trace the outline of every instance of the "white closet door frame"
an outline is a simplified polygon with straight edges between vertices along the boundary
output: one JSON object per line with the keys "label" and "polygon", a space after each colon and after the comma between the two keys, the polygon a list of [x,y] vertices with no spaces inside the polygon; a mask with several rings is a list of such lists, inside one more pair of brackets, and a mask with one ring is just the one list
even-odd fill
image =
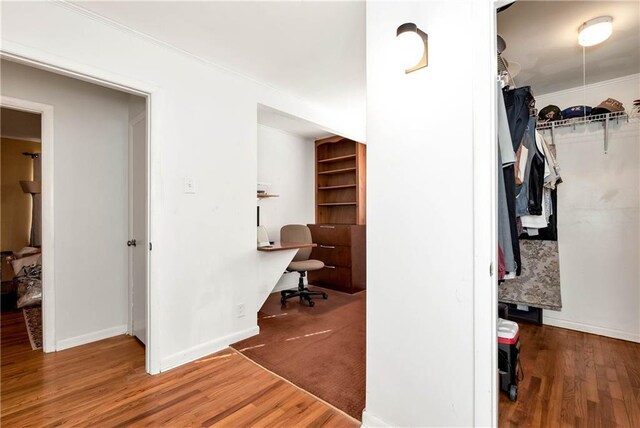
{"label": "white closet door frame", "polygon": [[[152,179],[153,173],[151,161],[152,151],[159,132],[159,122],[156,118],[161,96],[159,88],[152,84],[140,81],[102,69],[89,66],[16,43],[3,40],[0,58],[98,85],[143,97],[147,100],[147,194],[147,234],[149,242],[153,242],[154,209],[151,203],[153,186]],[[54,266],[53,251],[53,218],[46,219],[45,215],[46,209],[53,213],[53,159],[43,154],[42,176],[49,184],[43,183],[43,246],[48,255],[43,254],[43,285],[44,339],[49,351],[53,351],[55,333],[47,328],[54,328],[53,310],[49,305],[53,305],[53,270]],[[154,309],[158,307],[158,297],[150,285],[156,282],[157,276],[152,268],[152,252],[149,251],[147,290],[147,345],[145,349],[145,368],[148,374],[160,374],[160,358],[159,339],[160,331],[159,320]],[[53,145],[53,109],[44,111],[50,119],[47,125],[43,120],[43,153],[45,149],[45,133],[50,133],[49,144]],[[48,288],[49,300],[45,309],[44,288]],[[48,281],[51,289],[47,285]]]}
{"label": "white closet door frame", "polygon": [[469,62],[474,65],[469,77],[473,80],[472,104],[473,108],[473,153],[474,261],[474,426],[497,426],[499,396],[497,352],[497,269],[498,265],[497,234],[497,95],[496,90],[497,68],[497,23],[496,12],[498,8],[514,2],[512,0],[477,0],[472,2],[474,39],[470,41],[474,50]]}

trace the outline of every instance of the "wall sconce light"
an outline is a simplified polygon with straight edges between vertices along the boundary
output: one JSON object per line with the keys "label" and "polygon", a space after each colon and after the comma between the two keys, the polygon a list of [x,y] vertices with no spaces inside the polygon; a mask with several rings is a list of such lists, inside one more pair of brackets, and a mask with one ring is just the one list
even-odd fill
{"label": "wall sconce light", "polygon": [[579,29],[578,40],[579,44],[586,47],[595,45],[603,42],[611,36],[612,32],[612,17],[608,16],[601,16],[587,21],[581,25]]}
{"label": "wall sconce light", "polygon": [[400,57],[405,67],[405,73],[407,74],[428,66],[428,35],[417,27],[415,23],[404,23],[398,27],[397,34],[398,46]]}

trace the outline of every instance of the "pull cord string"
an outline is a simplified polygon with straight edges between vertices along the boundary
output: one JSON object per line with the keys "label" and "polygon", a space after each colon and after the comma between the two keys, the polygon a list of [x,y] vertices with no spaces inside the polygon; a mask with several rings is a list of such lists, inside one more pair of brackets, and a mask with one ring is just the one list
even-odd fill
{"label": "pull cord string", "polygon": [[583,117],[585,117],[585,119],[587,114],[586,111],[586,47],[582,46],[582,54],[583,76]]}

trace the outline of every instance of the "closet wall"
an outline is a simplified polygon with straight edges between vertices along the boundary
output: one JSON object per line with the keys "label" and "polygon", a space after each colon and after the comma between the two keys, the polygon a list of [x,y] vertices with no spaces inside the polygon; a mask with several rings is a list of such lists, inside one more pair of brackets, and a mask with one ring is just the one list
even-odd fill
{"label": "closet wall", "polygon": [[[640,342],[640,228],[640,122],[636,119],[630,123],[617,125],[611,121],[608,154],[604,154],[602,124],[578,126],[575,131],[570,127],[557,129],[555,136],[557,155],[564,181],[558,191],[558,223],[561,283],[563,307],[561,312],[544,310],[544,323],[552,325]],[[609,96],[621,101],[629,113],[634,99],[640,98],[640,73],[630,76],[581,87],[544,95],[536,94],[536,105],[540,109],[549,104],[557,105],[561,108],[583,103],[594,107]],[[549,131],[542,135],[550,139]]]}

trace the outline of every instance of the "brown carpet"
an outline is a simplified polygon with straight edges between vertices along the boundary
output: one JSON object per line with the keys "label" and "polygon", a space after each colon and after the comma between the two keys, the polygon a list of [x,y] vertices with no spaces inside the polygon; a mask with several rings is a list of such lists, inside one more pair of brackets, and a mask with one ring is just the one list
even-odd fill
{"label": "brown carpet", "polygon": [[37,306],[39,307],[24,308],[23,311],[25,321],[28,335],[31,346],[33,350],[37,350],[42,348],[42,312],[41,307]]}
{"label": "brown carpet", "polygon": [[281,307],[279,292],[270,295],[258,315],[260,334],[231,346],[252,360],[347,413],[360,421],[365,402],[365,292],[351,295],[330,290],[325,290],[329,295],[329,300],[315,299],[316,304],[312,308],[299,304],[297,299],[290,300],[285,307]]}

